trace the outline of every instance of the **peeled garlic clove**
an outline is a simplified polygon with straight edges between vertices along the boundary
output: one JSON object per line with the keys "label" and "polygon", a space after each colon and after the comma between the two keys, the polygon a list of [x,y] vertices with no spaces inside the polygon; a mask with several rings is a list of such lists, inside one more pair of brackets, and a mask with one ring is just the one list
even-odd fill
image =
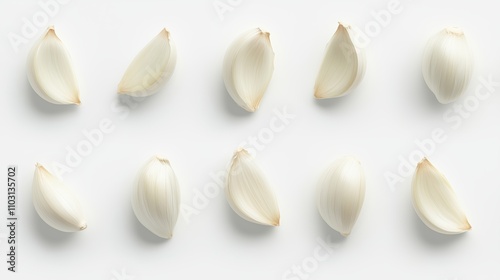
{"label": "peeled garlic clove", "polygon": [[453,189],[446,178],[425,158],[417,165],[412,184],[412,200],[415,211],[423,222],[431,229],[439,233],[446,234],[457,234],[465,232],[472,229]]}
{"label": "peeled garlic clove", "polygon": [[239,149],[233,156],[227,178],[225,191],[227,200],[233,210],[244,219],[251,222],[264,225],[274,226],[278,226],[280,222],[280,213],[277,201],[274,193],[259,167],[254,161],[251,155],[244,149]]}
{"label": "peeled garlic clove", "polygon": [[316,80],[314,96],[319,99],[334,98],[344,96],[357,86],[364,76],[366,61],[363,49],[358,49],[353,42],[353,38],[356,38],[356,30],[352,26],[339,22],[338,28],[331,39],[326,48],[326,52],[318,75]]}
{"label": "peeled garlic clove", "polygon": [[139,97],[149,96],[157,92],[170,78],[175,68],[177,56],[175,46],[170,34],[166,29],[162,29],[160,33],[149,42],[136,56],[126,70],[118,86],[118,93]]}
{"label": "peeled garlic clove", "polygon": [[168,160],[158,156],[151,159],[140,171],[138,183],[134,188],[132,198],[132,205],[136,216],[141,223],[143,225],[153,233],[160,237],[168,239],[172,237],[174,228],[178,218],[180,206],[180,190],[176,176]]}
{"label": "peeled garlic clove", "polygon": [[365,191],[365,181],[364,172],[359,161],[352,157],[345,157],[335,161],[325,172],[319,184],[318,199],[318,209],[320,214],[326,223],[332,228],[345,236],[349,235],[358,217],[364,201]]}
{"label": "peeled garlic clove", "polygon": [[33,46],[28,56],[27,63],[27,77],[33,89],[40,97],[49,102],[55,104],[80,104],[79,89],[69,53],[65,46],[55,33],[54,27],[49,27],[46,33]]}
{"label": "peeled garlic clove", "polygon": [[467,88],[471,78],[473,67],[473,56],[463,32],[460,28],[452,27],[446,28],[435,35],[429,40],[425,49],[422,70],[423,76],[426,83],[429,88],[434,94],[440,103],[445,104],[455,101],[462,95]]}
{"label": "peeled garlic clove", "polygon": [[255,28],[243,34],[232,43],[226,52],[223,65],[223,77],[226,88],[233,100],[241,107],[249,112],[253,112],[257,110],[270,81],[274,70],[274,53],[271,44],[268,32],[264,32],[259,28]]}
{"label": "peeled garlic clove", "polygon": [[88,226],[79,200],[72,190],[40,164],[37,163],[34,176],[32,189],[33,197],[33,203],[36,210],[39,215],[47,224],[56,229],[65,232],[74,232],[83,230]]}

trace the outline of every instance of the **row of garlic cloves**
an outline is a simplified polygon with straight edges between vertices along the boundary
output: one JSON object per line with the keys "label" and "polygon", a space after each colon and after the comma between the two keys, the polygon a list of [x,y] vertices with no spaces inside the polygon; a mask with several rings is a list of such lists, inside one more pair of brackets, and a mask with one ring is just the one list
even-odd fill
{"label": "row of garlic cloves", "polygon": [[[149,160],[140,171],[132,192],[132,207],[137,218],[143,226],[158,236],[167,239],[171,238],[179,215],[181,200],[181,190],[176,176],[167,158],[156,156]],[[337,160],[327,169],[319,182],[317,196],[317,206],[320,215],[329,226],[344,236],[349,236],[364,204],[366,187],[364,172],[360,162],[352,157],[344,157]],[[226,198],[233,211],[248,222],[270,226],[280,226],[280,212],[276,196],[264,173],[249,153],[244,149],[238,149],[233,155],[227,175],[225,189]],[[412,183],[412,202],[417,214],[430,229],[443,234],[456,234],[468,231],[471,227],[453,189],[448,181],[425,157],[417,166]],[[78,198],[71,189],[41,165],[37,163],[33,183],[33,203],[38,214],[47,224],[60,231],[71,232],[84,230],[87,226],[85,216]]]}
{"label": "row of garlic cloves", "polygon": [[[34,45],[30,51],[27,61],[27,73],[28,79],[33,89],[42,99],[54,104],[80,104],[80,92],[73,64],[68,50],[56,34],[55,29],[51,25],[46,32]],[[174,71],[176,63],[176,48],[167,29],[162,29],[160,33],[151,40],[134,58],[126,70],[118,86],[118,93],[139,97],[149,96],[157,92],[169,79]]]}
{"label": "row of garlic cloves", "polygon": [[[223,63],[223,78],[227,91],[237,105],[250,112],[257,110],[271,80],[274,70],[274,60],[275,56],[271,43],[269,32],[256,28],[241,34],[227,49]],[[422,70],[424,79],[429,88],[435,95],[438,101],[445,104],[457,100],[467,88],[472,75],[473,61],[472,53],[462,31],[457,28],[446,28],[431,38],[425,49]],[[35,92],[46,101],[56,104],[80,104],[80,94],[77,80],[68,50],[56,34],[51,26],[32,48],[27,59],[28,79]],[[366,64],[364,49],[357,46],[356,40],[359,36],[357,28],[340,22],[339,26],[327,45],[323,60],[314,87],[314,96],[319,99],[342,97],[352,91],[362,80],[365,72]],[[163,29],[135,57],[126,70],[118,86],[118,93],[136,96],[148,96],[154,94],[169,80],[175,69],[177,55],[175,45],[167,29]]]}

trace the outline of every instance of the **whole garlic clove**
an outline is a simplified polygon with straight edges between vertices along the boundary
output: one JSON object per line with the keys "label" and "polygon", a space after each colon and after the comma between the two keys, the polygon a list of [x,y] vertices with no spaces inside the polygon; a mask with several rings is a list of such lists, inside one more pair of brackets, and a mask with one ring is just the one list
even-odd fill
{"label": "whole garlic clove", "polygon": [[365,181],[364,172],[359,161],[352,157],[344,157],[335,161],[325,172],[320,182],[318,190],[318,200],[317,204],[320,215],[329,226],[344,236],[349,235],[359,215],[364,201],[365,191]]}
{"label": "whole garlic clove", "polygon": [[152,158],[140,171],[138,182],[134,188],[132,196],[132,206],[135,214],[139,221],[150,231],[160,237],[167,239],[171,238],[178,218],[180,207],[180,190],[177,178],[168,160],[162,157],[157,156]]}
{"label": "whole garlic clove", "polygon": [[440,103],[445,104],[455,101],[465,92],[471,79],[473,68],[473,55],[462,30],[455,27],[448,27],[436,34],[430,39],[425,48],[422,69],[423,76],[426,83],[429,88],[434,94]]}
{"label": "whole garlic clove", "polygon": [[29,82],[33,89],[40,97],[48,102],[55,104],[80,104],[80,95],[77,80],[73,68],[72,62],[68,50],[56,34],[53,25],[47,29],[45,34],[36,42],[30,51],[27,60],[27,75]]}
{"label": "whole garlic clove", "polygon": [[318,99],[334,98],[343,96],[347,94],[358,85],[364,76],[366,65],[366,60],[364,50],[356,47],[352,40],[356,37],[356,29],[349,25],[340,22],[337,30],[332,37],[326,48],[326,52],[318,75],[316,80],[314,96]]}
{"label": "whole garlic clove", "polygon": [[37,163],[34,176],[32,189],[33,199],[33,203],[36,211],[39,215],[47,224],[56,229],[65,232],[74,232],[86,229],[87,223],[79,200],[72,190],[40,164]]}
{"label": "whole garlic clove", "polygon": [[226,182],[226,186],[225,191],[227,200],[232,209],[241,217],[246,220],[258,224],[272,226],[279,226],[280,220],[280,213],[277,200],[274,193],[260,168],[255,162],[252,156],[244,149],[238,149],[235,153],[232,159]]}
{"label": "whole garlic clove", "polygon": [[260,28],[255,28],[244,33],[233,42],[227,50],[224,58],[223,69],[223,77],[226,88],[233,100],[241,107],[249,112],[253,112],[257,110],[271,79],[274,69],[274,54],[270,40],[270,34],[261,30]]}
{"label": "whole garlic clove", "polygon": [[177,54],[174,42],[171,38],[170,34],[164,27],[161,32],[150,41],[136,56],[130,64],[124,74],[118,86],[118,94],[125,94],[137,97],[142,97],[149,96],[155,93],[169,80],[173,73],[175,68],[177,58]]}
{"label": "whole garlic clove", "polygon": [[412,200],[415,211],[422,221],[426,225],[431,229],[439,233],[446,234],[457,234],[465,232],[471,229],[471,228],[464,211],[461,206],[452,187],[444,175],[439,172],[425,157],[417,166],[412,183]]}

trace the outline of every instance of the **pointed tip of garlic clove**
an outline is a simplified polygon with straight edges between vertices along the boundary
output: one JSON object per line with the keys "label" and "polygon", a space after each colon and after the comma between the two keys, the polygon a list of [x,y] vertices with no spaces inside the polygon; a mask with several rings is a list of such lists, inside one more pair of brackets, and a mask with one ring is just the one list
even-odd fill
{"label": "pointed tip of garlic clove", "polygon": [[85,221],[85,223],[81,225],[79,229],[81,230],[79,231],[82,231],[86,229],[87,228],[87,224]]}
{"label": "pointed tip of garlic clove", "polygon": [[443,30],[449,34],[450,34],[458,36],[464,36],[464,33],[462,29],[458,27],[448,27]]}
{"label": "pointed tip of garlic clove", "polygon": [[166,29],[168,28],[164,28],[160,31],[161,32],[159,33],[165,35],[168,39],[170,36],[170,32]]}
{"label": "pointed tip of garlic clove", "polygon": [[170,165],[170,164],[169,160],[165,157],[160,155],[156,155],[155,157],[157,161],[158,159],[158,161],[163,164],[167,164]]}

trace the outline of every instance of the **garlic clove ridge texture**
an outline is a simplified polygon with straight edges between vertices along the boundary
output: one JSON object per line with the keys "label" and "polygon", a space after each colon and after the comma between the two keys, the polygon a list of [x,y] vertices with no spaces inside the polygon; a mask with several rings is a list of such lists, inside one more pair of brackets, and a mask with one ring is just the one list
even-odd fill
{"label": "garlic clove ridge texture", "polygon": [[274,69],[274,59],[275,55],[272,48],[269,33],[262,31],[259,27],[248,31],[239,36],[228,48],[225,55],[223,65],[223,77],[226,88],[229,94],[238,105],[249,112],[255,112],[258,108],[262,99],[271,80]]}
{"label": "garlic clove ridge texture", "polygon": [[344,236],[348,236],[351,232],[357,220],[364,202],[365,192],[366,188],[364,171],[360,163],[356,158],[348,156],[335,160],[332,165],[327,168],[320,181],[318,189],[318,195],[317,204],[319,212],[324,221],[332,228]]}
{"label": "garlic clove ridge texture", "polygon": [[125,94],[136,97],[144,97],[152,95],[156,93],[163,87],[173,74],[176,65],[177,57],[177,50],[169,32],[164,27],[161,32],[150,41],[134,58],[126,70],[118,86],[118,94]]}
{"label": "garlic clove ridge texture", "polygon": [[72,62],[69,52],[66,47],[56,34],[54,27],[50,26],[43,36],[35,43],[28,54],[27,63],[27,76],[30,84],[35,92],[43,99],[48,102],[55,104],[80,104],[80,92]]}
{"label": "garlic clove ridge texture", "polygon": [[318,99],[337,98],[345,95],[349,93],[360,83],[364,76],[366,67],[366,59],[364,49],[357,47],[354,39],[358,37],[356,28],[350,25],[339,22],[339,26],[327,45],[325,54],[315,83],[314,92],[314,97]]}
{"label": "garlic clove ridge texture", "polygon": [[466,90],[470,82],[473,70],[474,61],[472,53],[463,31],[455,27],[450,27],[442,30],[430,38],[425,48],[422,66],[422,71],[423,77],[427,85],[440,103],[445,104],[451,103],[461,97]]}
{"label": "garlic clove ridge texture", "polygon": [[234,153],[227,176],[225,192],[227,201],[233,210],[242,218],[250,222],[263,225],[274,226],[279,226],[280,220],[280,213],[277,200],[273,191],[259,166],[255,162],[252,156],[244,149],[239,149]]}
{"label": "garlic clove ridge texture", "polygon": [[425,225],[436,232],[444,234],[457,234],[469,231],[471,227],[463,209],[452,187],[446,177],[433,166],[427,158],[424,158],[417,166],[412,182],[412,203],[417,214]]}
{"label": "garlic clove ridge texture", "polygon": [[79,199],[74,192],[59,179],[51,173],[43,166],[37,163],[35,170],[32,189],[32,198],[35,209],[43,221],[55,229],[65,232],[75,232],[83,230],[87,228],[87,222]]}
{"label": "garlic clove ridge texture", "polygon": [[177,221],[180,209],[180,189],[177,178],[168,160],[164,157],[156,156],[149,160],[140,171],[137,184],[134,187],[132,195],[132,206],[135,214],[140,223],[157,236],[167,239],[171,239]]}

